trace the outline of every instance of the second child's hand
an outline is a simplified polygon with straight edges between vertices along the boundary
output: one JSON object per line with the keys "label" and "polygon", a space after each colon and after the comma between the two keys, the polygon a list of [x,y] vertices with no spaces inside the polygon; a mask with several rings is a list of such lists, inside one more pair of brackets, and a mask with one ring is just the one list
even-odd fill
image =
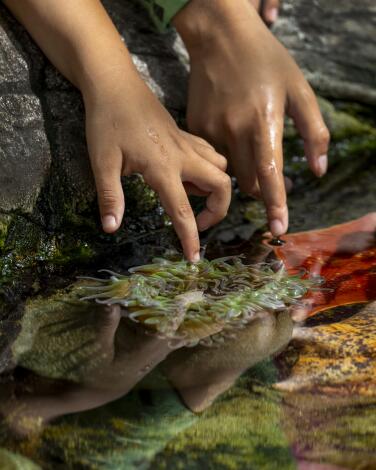
{"label": "second child's hand", "polygon": [[314,94],[294,60],[268,29],[249,0],[192,0],[175,17],[173,22],[187,47],[190,57],[191,67],[187,118],[188,128],[192,133],[202,136],[228,157],[229,169],[237,178],[240,188],[244,193],[262,198],[266,207],[270,229],[274,236],[281,236],[288,229],[288,213],[283,172],[283,129],[285,113],[292,118],[304,142],[305,153],[311,170],[318,176],[325,174],[327,167],[327,155],[329,140],[329,133],[322,117]]}

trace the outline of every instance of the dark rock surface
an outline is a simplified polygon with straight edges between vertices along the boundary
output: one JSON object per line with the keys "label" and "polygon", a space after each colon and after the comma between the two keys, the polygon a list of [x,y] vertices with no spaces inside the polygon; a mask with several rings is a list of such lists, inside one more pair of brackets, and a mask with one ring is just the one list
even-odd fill
{"label": "dark rock surface", "polygon": [[331,97],[376,104],[376,50],[375,46],[376,26],[376,3],[372,0],[364,0],[357,2],[350,0],[283,0],[283,6],[282,15],[274,30],[276,34],[292,53],[311,83],[320,93]]}

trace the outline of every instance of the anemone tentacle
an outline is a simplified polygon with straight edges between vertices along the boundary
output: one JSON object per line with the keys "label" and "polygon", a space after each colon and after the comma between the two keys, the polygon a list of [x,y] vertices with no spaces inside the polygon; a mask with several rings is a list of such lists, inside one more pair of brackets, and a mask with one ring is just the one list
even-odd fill
{"label": "anemone tentacle", "polygon": [[243,263],[241,256],[231,256],[216,259],[211,261],[203,260],[194,265],[184,261],[171,261],[160,258],[153,260],[152,264],[131,268],[126,275],[107,270],[101,270],[111,276],[107,279],[85,278],[90,284],[82,288],[84,294],[81,300],[92,301],[111,305],[118,304],[125,309],[124,315],[133,321],[143,324],[147,330],[154,331],[157,336],[173,340],[184,340],[187,347],[200,343],[209,345],[220,344],[225,338],[243,328],[256,317],[266,311],[271,312],[286,309],[298,304],[311,287],[319,288],[320,280],[310,279],[302,279],[302,272],[291,276],[279,265],[278,269],[265,263],[250,265]]}

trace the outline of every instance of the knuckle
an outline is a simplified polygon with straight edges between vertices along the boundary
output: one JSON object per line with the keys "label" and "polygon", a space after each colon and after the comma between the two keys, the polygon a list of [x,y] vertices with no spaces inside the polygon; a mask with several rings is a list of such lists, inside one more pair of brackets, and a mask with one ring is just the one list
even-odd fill
{"label": "knuckle", "polygon": [[189,218],[193,217],[193,212],[191,207],[189,203],[182,203],[184,204],[179,204],[176,208],[176,217],[180,219],[184,220],[191,219]]}
{"label": "knuckle", "polygon": [[315,104],[316,104],[316,99],[315,94],[312,89],[310,85],[306,81],[304,77],[303,76],[303,81],[300,81],[300,85],[296,90],[296,98],[300,101],[306,106],[309,107]]}
{"label": "knuckle", "polygon": [[262,162],[258,165],[257,170],[257,176],[261,179],[268,179],[276,175],[277,174],[277,170],[275,164],[272,162]]}
{"label": "knuckle", "polygon": [[230,176],[224,173],[223,173],[218,176],[217,184],[219,188],[220,187],[228,191],[229,190],[231,190],[231,185],[232,187]]}
{"label": "knuckle", "polygon": [[224,113],[222,119],[222,124],[225,135],[231,138],[235,139],[243,132],[247,129],[249,121],[242,115],[238,113],[231,110]]}
{"label": "knuckle", "polygon": [[199,136],[194,135],[196,136],[195,137],[198,143],[202,145],[210,148],[213,149],[212,145],[206,140],[203,138]]}
{"label": "knuckle", "polygon": [[227,208],[222,208],[218,210],[217,211],[216,213],[217,219],[219,221],[223,219],[227,216],[228,212]]}
{"label": "knuckle", "polygon": [[223,156],[219,154],[217,154],[218,162],[219,165],[221,170],[225,171],[227,168],[227,163],[228,165],[227,159]]}
{"label": "knuckle", "polygon": [[102,189],[99,194],[100,200],[103,206],[106,207],[112,207],[116,204],[117,200],[117,197],[115,193],[112,189]]}
{"label": "knuckle", "polygon": [[330,134],[328,129],[326,126],[322,126],[318,131],[317,133],[317,137],[316,137],[318,142],[323,145],[327,145],[329,143],[330,139]]}
{"label": "knuckle", "polygon": [[286,210],[286,199],[282,197],[280,201],[277,203],[268,204],[266,208],[268,213],[269,217],[274,218],[278,218],[281,216],[283,216]]}
{"label": "knuckle", "polygon": [[280,114],[274,105],[270,101],[270,97],[266,96],[261,96],[256,103],[252,105],[255,123],[260,125],[266,122],[270,122],[270,123],[274,122],[280,118]]}
{"label": "knuckle", "polygon": [[170,154],[169,154],[164,146],[161,146],[160,151],[156,156],[156,159],[158,163],[158,167],[162,169],[165,169],[170,168],[171,164],[171,159]]}
{"label": "knuckle", "polygon": [[322,126],[314,128],[311,131],[308,135],[308,141],[313,145],[320,146],[324,147],[328,145],[330,140],[330,135],[329,131],[325,125],[322,125]]}

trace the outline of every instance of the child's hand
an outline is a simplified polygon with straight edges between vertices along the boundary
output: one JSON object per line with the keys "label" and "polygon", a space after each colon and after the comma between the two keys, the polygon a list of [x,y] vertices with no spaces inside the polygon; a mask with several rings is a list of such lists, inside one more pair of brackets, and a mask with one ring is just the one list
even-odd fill
{"label": "child's hand", "polygon": [[191,59],[191,72],[187,120],[190,131],[205,138],[228,156],[230,169],[237,178],[241,189],[246,193],[257,196],[261,195],[266,205],[271,232],[276,236],[283,234],[288,228],[288,215],[283,175],[283,155],[282,142],[285,111],[292,117],[305,143],[305,151],[310,168],[318,177],[326,173],[329,134],[321,115],[313,92],[296,64],[286,50],[267,29],[248,0],[233,2],[222,0],[214,3],[209,0],[193,0],[175,18],[174,23],[186,43]]}
{"label": "child's hand", "polygon": [[[191,262],[199,259],[200,246],[197,227],[202,231],[221,220],[227,213],[231,196],[231,180],[224,172],[226,168],[226,159],[214,151],[212,147],[202,139],[181,131],[176,125],[173,119],[135,72],[128,70],[127,76],[111,73],[109,79],[103,77],[95,92],[83,93],[85,102],[87,118],[86,122],[88,147],[97,188],[100,212],[104,231],[111,233],[118,229],[122,220],[124,211],[124,197],[120,179],[122,175],[137,173],[142,174],[146,183],[158,193],[164,208],[171,218],[175,229],[181,241],[186,256]],[[197,224],[187,196],[187,192],[207,196],[206,208],[197,217]]]}
{"label": "child's hand", "polygon": [[[61,2],[54,0],[4,0],[8,7],[26,27],[51,60],[64,75],[81,90],[85,102],[87,139],[92,166],[96,182],[103,227],[107,232],[115,232],[120,225],[124,211],[124,198],[120,178],[135,172],[142,174],[145,180],[159,195],[164,208],[171,218],[187,258],[192,261],[198,260],[200,248],[198,229],[203,230],[213,225],[225,216],[229,206],[231,195],[230,178],[225,174],[226,160],[204,141],[179,130],[172,118],[141,79],[121,38],[99,0],[65,0]],[[188,199],[186,191],[207,197],[206,209],[199,214],[196,221]]]}

